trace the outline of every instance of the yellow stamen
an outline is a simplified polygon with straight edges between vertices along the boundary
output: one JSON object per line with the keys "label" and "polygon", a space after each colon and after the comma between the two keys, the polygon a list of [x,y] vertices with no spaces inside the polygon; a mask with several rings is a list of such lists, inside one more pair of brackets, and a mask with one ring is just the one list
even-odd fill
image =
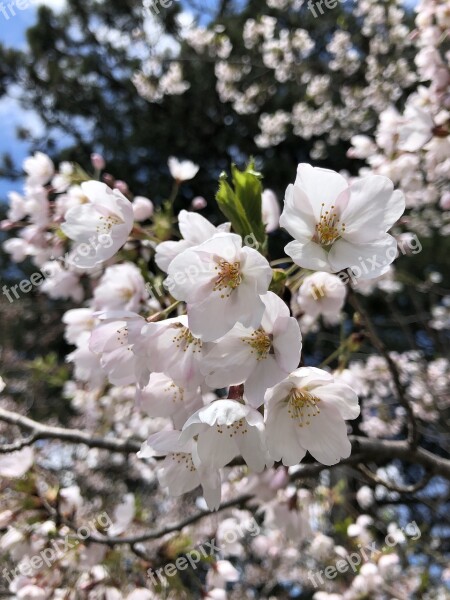
{"label": "yellow stamen", "polygon": [[320,399],[305,390],[299,388],[292,390],[288,400],[288,412],[291,418],[297,421],[299,426],[302,427],[311,423],[310,419],[320,413],[319,405]]}
{"label": "yellow stamen", "polygon": [[240,261],[230,263],[221,259],[215,269],[218,273],[213,290],[221,292],[226,289],[228,294],[221,294],[221,298],[230,297],[233,290],[235,290],[242,283],[242,276],[240,270]]}
{"label": "yellow stamen", "polygon": [[250,336],[241,339],[246,343],[252,348],[251,353],[257,355],[257,360],[261,360],[265,359],[270,352],[272,348],[272,341],[270,337],[261,327],[253,332]]}
{"label": "yellow stamen", "polygon": [[324,211],[325,204],[323,202],[322,205],[319,222],[316,226],[316,237],[318,242],[323,246],[329,246],[335,242],[339,237],[340,239],[342,233],[345,233],[345,224],[340,225],[340,221],[334,205],[330,207],[330,210]]}

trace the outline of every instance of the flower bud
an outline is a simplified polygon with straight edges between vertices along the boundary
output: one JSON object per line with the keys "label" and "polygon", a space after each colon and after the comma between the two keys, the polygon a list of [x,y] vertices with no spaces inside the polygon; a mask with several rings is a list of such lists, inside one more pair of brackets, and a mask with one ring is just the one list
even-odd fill
{"label": "flower bud", "polygon": [[103,156],[97,153],[92,153],[90,159],[91,157],[91,163],[94,168],[95,169],[99,171],[103,170],[105,168],[105,164],[106,164],[104,159]]}

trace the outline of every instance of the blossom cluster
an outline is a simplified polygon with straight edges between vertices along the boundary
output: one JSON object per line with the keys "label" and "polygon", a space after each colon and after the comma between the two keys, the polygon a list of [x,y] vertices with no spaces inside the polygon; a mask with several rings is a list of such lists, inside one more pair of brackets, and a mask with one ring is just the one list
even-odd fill
{"label": "blossom cluster", "polygon": [[[280,460],[286,467],[298,464],[307,452],[324,465],[333,465],[350,455],[346,421],[357,418],[360,411],[356,392],[343,379],[319,368],[301,366],[302,337],[299,324],[282,297],[270,289],[275,273],[258,242],[254,248],[244,244],[243,236],[231,231],[231,222],[216,227],[198,213],[182,210],[177,221],[182,239],[150,244],[156,268],[168,274],[163,284],[172,303],[167,307],[150,297],[143,271],[132,262],[120,260],[120,254],[133,237],[139,237],[145,250],[152,229],[139,223],[150,222],[154,211],[151,201],[137,196],[131,203],[126,184],[119,181],[113,187],[93,179],[72,186],[70,178],[81,171],[76,166],[64,164],[56,175],[50,158],[38,153],[24,162],[28,176],[23,197],[13,193],[6,227],[22,227],[19,237],[8,240],[4,247],[18,260],[28,254],[39,267],[50,256],[67,254],[56,278],[46,282],[45,291],[53,297],[70,297],[79,301],[82,276],[90,280],[92,295],[82,308],[73,308],[64,314],[67,341],[77,348],[66,357],[74,366],[75,378],[94,391],[107,385],[136,387],[136,403],[149,417],[166,419],[167,424],[147,439],[138,455],[142,458],[165,457],[158,469],[160,483],[173,495],[183,494],[201,485],[209,508],[218,508],[221,500],[221,470],[233,461],[242,460],[252,472],[259,473]],[[304,309],[312,297],[311,317],[343,306],[345,287],[335,273],[356,268],[355,261],[372,258],[379,266],[364,273],[361,279],[373,279],[387,272],[397,253],[397,240],[387,232],[404,213],[404,198],[386,177],[376,175],[350,181],[332,171],[299,164],[296,182],[288,187],[279,223],[295,238],[284,249],[293,262],[291,270],[304,278],[299,293]],[[196,175],[198,166],[171,158],[168,164],[177,186]],[[268,190],[259,199],[266,230],[273,227],[276,199]],[[327,293],[326,277],[338,279],[338,294]],[[258,176],[251,169],[240,175],[258,182]],[[98,157],[92,157],[93,166],[104,167]]]}

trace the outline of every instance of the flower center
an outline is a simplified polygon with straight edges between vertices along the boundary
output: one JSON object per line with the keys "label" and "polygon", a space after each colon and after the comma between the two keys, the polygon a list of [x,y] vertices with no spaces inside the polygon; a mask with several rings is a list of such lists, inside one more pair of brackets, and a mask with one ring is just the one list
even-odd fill
{"label": "flower center", "polygon": [[233,290],[235,290],[242,283],[242,276],[240,270],[240,261],[230,263],[221,259],[215,269],[218,273],[214,286],[213,291],[217,291],[221,292],[227,289],[228,293],[221,294],[221,298],[230,297]]}
{"label": "flower center", "polygon": [[195,472],[197,470],[196,469],[193,463],[191,454],[185,453],[175,453],[171,455],[172,460],[177,462],[180,466],[191,472]]}
{"label": "flower center", "polygon": [[231,438],[239,434],[243,435],[248,433],[247,424],[244,419],[240,419],[229,425],[216,425],[216,429],[219,434],[227,434]]}
{"label": "flower center", "polygon": [[184,353],[189,349],[194,353],[200,353],[202,349],[202,341],[194,336],[188,328],[180,324],[173,326],[178,329],[177,333],[173,338],[173,343],[175,343],[177,348],[181,348]]}
{"label": "flower center", "polygon": [[172,382],[169,386],[164,389],[165,392],[172,392],[172,401],[175,403],[179,401],[182,402],[184,401],[184,389],[178,386],[174,383]]}
{"label": "flower center", "polygon": [[304,390],[298,389],[294,389],[291,393],[288,400],[288,413],[292,419],[296,420],[301,428],[302,427],[310,424],[311,417],[317,416],[320,412],[319,405],[320,399]]}
{"label": "flower center", "polygon": [[102,234],[108,234],[112,230],[113,226],[118,225],[124,223],[121,219],[116,216],[111,215],[107,217],[101,216],[99,218],[99,223],[96,228],[97,233]]}
{"label": "flower center", "polygon": [[257,361],[265,359],[270,352],[272,348],[272,339],[261,327],[252,333],[249,337],[242,338],[242,341],[247,344],[252,348],[251,354],[256,354]]}
{"label": "flower center", "polygon": [[340,225],[340,220],[337,213],[335,211],[335,206],[331,205],[330,210],[324,210],[325,205],[323,202],[322,204],[319,222],[315,227],[316,231],[315,236],[320,244],[326,247],[332,245],[345,231],[345,224]]}

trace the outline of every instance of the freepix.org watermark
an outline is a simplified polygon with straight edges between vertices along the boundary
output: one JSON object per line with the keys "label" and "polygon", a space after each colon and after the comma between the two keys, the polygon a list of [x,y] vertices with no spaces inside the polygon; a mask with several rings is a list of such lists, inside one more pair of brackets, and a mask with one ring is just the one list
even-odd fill
{"label": "freepix.org watermark", "polygon": [[5,20],[9,20],[17,15],[18,11],[23,11],[27,10],[33,6],[37,5],[37,1],[27,0],[12,0],[7,2],[3,1],[0,1],[0,14]]}
{"label": "freepix.org watermark", "polygon": [[371,257],[358,257],[358,263],[336,274],[337,278],[334,283],[327,282],[326,289],[318,284],[312,291],[313,300],[321,300],[326,294],[337,286],[344,285],[350,282],[357,288],[358,284],[358,279],[365,278],[371,273],[391,264],[398,255],[419,254],[423,249],[419,238],[414,234],[404,240],[395,247],[388,247],[384,257],[375,254]]}
{"label": "freepix.org watermark", "polygon": [[144,0],[144,7],[146,11],[155,15],[159,15],[162,9],[167,9],[171,7],[175,2],[179,2],[181,0]]}
{"label": "freepix.org watermark", "polygon": [[12,286],[3,285],[2,289],[2,293],[8,300],[11,303],[19,299],[21,294],[26,294],[32,291],[34,287],[38,287],[45,281],[58,276],[59,264],[66,269],[70,267],[75,268],[81,257],[94,257],[100,248],[110,248],[113,243],[112,237],[106,233],[100,236],[94,236],[89,239],[88,242],[79,244],[70,252],[65,253],[65,255],[57,258],[51,257],[52,261],[49,261],[46,266],[32,274],[28,279],[24,279],[17,284]]}
{"label": "freepix.org watermark", "polygon": [[329,10],[336,8],[338,4],[342,4],[346,2],[346,0],[319,0],[315,1],[311,0],[308,0],[307,6],[314,18],[318,18],[318,16],[323,15],[324,11],[323,6]]}
{"label": "freepix.org watermark", "polygon": [[[190,567],[193,569],[198,569],[198,564],[212,557],[217,557],[220,553],[221,549],[215,538],[210,541],[204,543],[182,556],[179,556],[174,562],[168,563],[163,567],[155,571],[151,568],[147,570],[147,576],[155,586],[159,584],[165,585],[167,577],[173,577],[179,571],[183,571]],[[224,544],[233,544],[247,535],[254,537],[260,534],[260,528],[255,519],[250,519],[225,532],[221,540]]]}
{"label": "freepix.org watermark", "polygon": [[[318,571],[308,571],[308,578],[315,588],[324,585],[324,578],[331,580],[336,578],[339,573],[343,574],[351,570],[356,573],[360,565],[396,546],[399,542],[398,536],[394,533],[390,533],[385,536],[383,548],[379,549],[376,541],[366,545],[358,544],[358,549],[344,557],[337,560],[334,565],[328,565],[325,569]],[[414,541],[418,540],[421,536],[421,532],[416,522],[414,520],[399,530],[407,537]]]}
{"label": "freepix.org watermark", "polygon": [[11,584],[14,579],[20,576],[33,577],[44,567],[50,568],[56,562],[61,559],[69,552],[78,546],[83,540],[87,540],[93,533],[97,533],[98,529],[105,531],[113,524],[107,513],[103,512],[94,519],[85,525],[80,526],[75,533],[77,539],[68,534],[62,539],[55,539],[49,540],[48,546],[39,552],[32,556],[25,556],[17,567],[11,570],[4,568],[1,575]]}

